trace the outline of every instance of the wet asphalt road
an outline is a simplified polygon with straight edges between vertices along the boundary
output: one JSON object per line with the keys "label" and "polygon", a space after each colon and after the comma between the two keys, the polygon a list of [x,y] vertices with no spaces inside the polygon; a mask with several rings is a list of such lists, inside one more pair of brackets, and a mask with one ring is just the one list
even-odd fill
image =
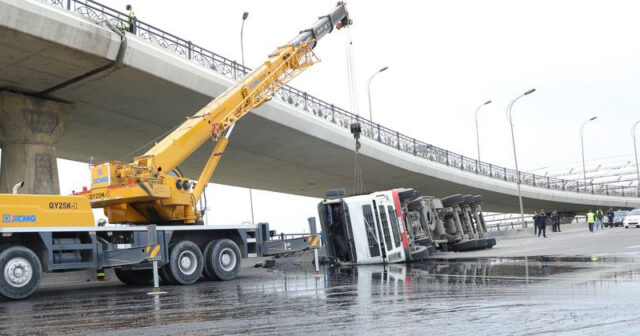
{"label": "wet asphalt road", "polygon": [[640,264],[630,259],[616,262],[581,260],[566,261],[553,259],[528,258],[524,259],[495,259],[464,261],[435,261],[411,266],[397,265],[334,269],[327,266],[318,278],[306,266],[286,265],[277,271],[262,269],[244,269],[241,278],[227,282],[203,282],[190,286],[163,286],[168,293],[158,297],[146,295],[149,289],[117,285],[41,290],[25,301],[0,301],[0,333],[8,335],[190,335],[257,334],[424,335],[434,333],[445,335],[523,335],[556,334],[579,335],[640,335]]}

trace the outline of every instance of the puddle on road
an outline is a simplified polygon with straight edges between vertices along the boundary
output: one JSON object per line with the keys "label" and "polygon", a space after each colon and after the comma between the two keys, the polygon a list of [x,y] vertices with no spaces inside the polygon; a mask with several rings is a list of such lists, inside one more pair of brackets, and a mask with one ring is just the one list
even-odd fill
{"label": "puddle on road", "polygon": [[238,280],[223,282],[201,282],[192,286],[163,286],[168,293],[159,297],[147,296],[148,288],[117,286],[37,293],[32,299],[16,302],[0,302],[0,334],[36,334],[69,335],[73,334],[152,335],[271,334],[408,334],[423,335],[435,330],[446,335],[502,335],[552,333],[564,333],[580,335],[593,333],[636,334],[640,333],[640,323],[636,322],[637,303],[640,299],[640,271],[634,263],[593,262],[589,259],[569,260],[550,257],[458,260],[437,260],[411,265],[364,266],[345,268],[323,267],[321,276],[316,276],[308,263],[277,270],[247,269]]}

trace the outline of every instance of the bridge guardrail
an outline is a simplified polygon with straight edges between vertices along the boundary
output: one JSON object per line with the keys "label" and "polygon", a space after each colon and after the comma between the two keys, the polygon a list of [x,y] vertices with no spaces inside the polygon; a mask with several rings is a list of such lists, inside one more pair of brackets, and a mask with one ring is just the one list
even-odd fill
{"label": "bridge guardrail", "polygon": [[[523,184],[548,189],[584,193],[628,197],[640,197],[637,187],[603,184],[586,183],[582,181],[561,179],[521,172],[480,161],[428,144],[407,136],[354,114],[302,91],[287,85],[280,89],[274,96],[280,100],[321,118],[347,129],[351,123],[358,122],[362,125],[362,134],[369,138],[412,155],[468,172],[509,182],[519,182]],[[231,60],[140,20],[134,22],[136,35],[152,44],[169,50],[180,56],[206,67],[235,81],[251,70],[236,61]],[[50,4],[61,7],[95,21],[106,21],[115,27],[121,27],[128,19],[126,14],[92,0],[40,0]]]}

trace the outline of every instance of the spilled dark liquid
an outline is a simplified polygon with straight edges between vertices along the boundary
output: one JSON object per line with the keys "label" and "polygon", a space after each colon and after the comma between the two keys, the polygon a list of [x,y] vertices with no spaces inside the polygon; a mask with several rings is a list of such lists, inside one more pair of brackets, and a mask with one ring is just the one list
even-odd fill
{"label": "spilled dark liquid", "polygon": [[640,300],[640,266],[632,259],[607,260],[586,258],[529,257],[525,258],[461,260],[438,260],[411,265],[364,266],[349,268],[334,268],[324,265],[320,275],[315,275],[308,262],[293,263],[277,270],[245,269],[239,279],[227,282],[203,282],[190,286],[162,286],[168,293],[159,297],[147,296],[148,288],[119,285],[58,290],[41,290],[25,301],[0,301],[0,333],[9,335],[34,334],[66,335],[75,334],[141,335],[285,334],[395,335],[399,334],[486,335],[512,335],[565,334],[571,335],[640,334],[639,304]]}

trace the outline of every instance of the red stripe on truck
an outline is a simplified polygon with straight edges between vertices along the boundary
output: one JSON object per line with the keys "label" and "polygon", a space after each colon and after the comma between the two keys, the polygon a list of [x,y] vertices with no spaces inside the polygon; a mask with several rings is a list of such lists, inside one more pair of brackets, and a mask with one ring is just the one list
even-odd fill
{"label": "red stripe on truck", "polygon": [[[393,189],[392,192],[397,217],[399,222],[403,229],[403,231],[401,235],[403,248],[407,254],[408,253],[409,247],[407,236],[407,230],[403,218],[399,196],[397,189]],[[408,254],[405,257],[407,261],[411,258]]]}

